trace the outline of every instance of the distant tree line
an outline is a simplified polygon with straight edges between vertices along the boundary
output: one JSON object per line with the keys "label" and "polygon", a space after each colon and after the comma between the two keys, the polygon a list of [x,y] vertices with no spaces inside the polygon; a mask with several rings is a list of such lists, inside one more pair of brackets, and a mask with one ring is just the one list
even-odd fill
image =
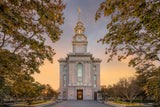
{"label": "distant tree line", "polygon": [[116,84],[110,85],[107,87],[102,87],[100,91],[98,92],[101,93],[102,97],[103,100],[107,100],[122,101],[128,102],[132,103],[138,100],[138,102],[144,102],[148,100],[149,102],[149,100],[153,102],[153,97],[149,97],[151,98],[147,99],[147,94],[145,94],[145,91],[144,91],[142,86],[139,80],[135,77],[131,77],[127,78],[121,78]]}

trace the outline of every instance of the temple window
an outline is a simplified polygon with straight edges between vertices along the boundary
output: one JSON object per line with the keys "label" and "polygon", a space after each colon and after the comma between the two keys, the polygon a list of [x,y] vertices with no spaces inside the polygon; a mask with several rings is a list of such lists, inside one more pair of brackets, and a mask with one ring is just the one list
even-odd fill
{"label": "temple window", "polygon": [[82,77],[83,71],[83,69],[82,64],[78,64],[77,67],[77,77]]}
{"label": "temple window", "polygon": [[97,77],[96,79],[96,75],[94,75],[94,81],[96,81]]}
{"label": "temple window", "polygon": [[66,85],[66,75],[63,76],[64,84],[64,88]]}

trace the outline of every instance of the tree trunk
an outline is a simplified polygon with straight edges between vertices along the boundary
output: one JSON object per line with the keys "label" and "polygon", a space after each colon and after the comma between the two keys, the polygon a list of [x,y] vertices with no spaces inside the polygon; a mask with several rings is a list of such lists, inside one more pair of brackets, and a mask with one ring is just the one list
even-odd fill
{"label": "tree trunk", "polygon": [[160,107],[160,100],[158,100],[157,103],[157,107]]}
{"label": "tree trunk", "polygon": [[2,94],[0,92],[0,106],[3,106],[4,104],[4,100],[3,91]]}
{"label": "tree trunk", "polygon": [[129,100],[131,104],[133,101],[132,99]]}

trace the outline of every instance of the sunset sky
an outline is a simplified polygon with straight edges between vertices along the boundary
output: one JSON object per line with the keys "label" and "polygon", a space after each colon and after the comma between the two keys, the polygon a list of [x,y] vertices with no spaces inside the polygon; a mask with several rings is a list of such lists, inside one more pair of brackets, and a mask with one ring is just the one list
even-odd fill
{"label": "sunset sky", "polygon": [[94,57],[98,57],[98,58],[102,59],[101,68],[101,85],[110,85],[117,82],[120,78],[127,77],[135,75],[135,70],[132,68],[128,67],[128,59],[127,59],[122,62],[118,62],[115,57],[115,60],[109,63],[107,63],[107,59],[108,57],[105,53],[105,47],[107,47],[107,45],[102,45],[101,43],[97,43],[97,39],[98,40],[104,36],[107,32],[106,26],[109,21],[110,21],[110,17],[103,17],[97,21],[95,23],[95,15],[97,8],[98,10],[99,5],[103,0],[64,0],[65,5],[66,3],[66,8],[64,11],[64,18],[65,16],[64,24],[61,28],[63,31],[63,33],[60,40],[54,44],[49,41],[48,44],[50,44],[55,50],[56,54],[53,58],[53,62],[52,65],[49,61],[45,60],[45,64],[44,65],[40,67],[41,73],[39,74],[35,74],[34,76],[36,80],[43,84],[50,84],[54,89],[58,89],[59,87],[59,64],[57,60],[60,58],[65,58],[67,53],[72,52],[72,46],[71,41],[72,43],[72,38],[74,35],[74,28],[78,20],[78,8],[81,8],[81,19],[85,27],[85,36],[87,37],[88,41],[88,52],[92,53]]}

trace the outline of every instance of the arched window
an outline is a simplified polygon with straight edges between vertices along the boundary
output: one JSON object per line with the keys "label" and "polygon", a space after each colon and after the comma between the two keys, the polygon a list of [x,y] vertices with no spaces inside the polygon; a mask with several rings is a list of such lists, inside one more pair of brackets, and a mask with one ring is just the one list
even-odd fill
{"label": "arched window", "polygon": [[77,77],[82,77],[82,75],[83,69],[82,64],[78,64],[77,67]]}

